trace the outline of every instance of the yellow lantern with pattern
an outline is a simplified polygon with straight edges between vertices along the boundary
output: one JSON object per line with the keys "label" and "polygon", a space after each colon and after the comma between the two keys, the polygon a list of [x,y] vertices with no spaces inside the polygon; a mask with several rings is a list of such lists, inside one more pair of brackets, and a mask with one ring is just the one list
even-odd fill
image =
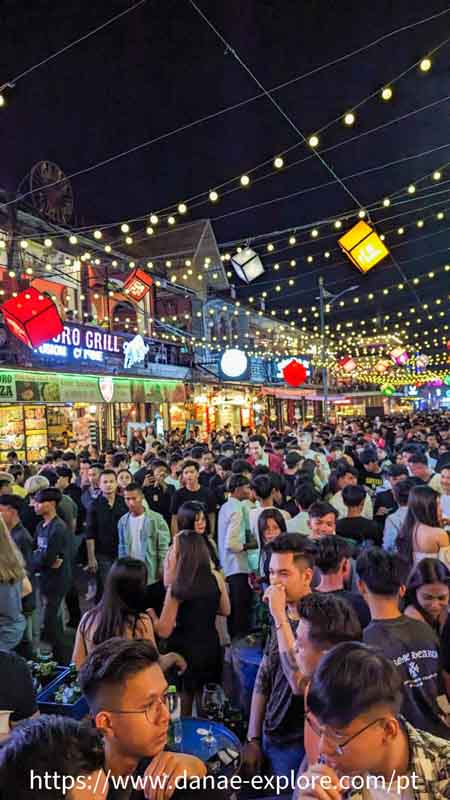
{"label": "yellow lantern with pattern", "polygon": [[364,221],[360,221],[338,240],[340,247],[350,260],[358,269],[361,273],[366,273],[389,254],[389,251],[374,229]]}

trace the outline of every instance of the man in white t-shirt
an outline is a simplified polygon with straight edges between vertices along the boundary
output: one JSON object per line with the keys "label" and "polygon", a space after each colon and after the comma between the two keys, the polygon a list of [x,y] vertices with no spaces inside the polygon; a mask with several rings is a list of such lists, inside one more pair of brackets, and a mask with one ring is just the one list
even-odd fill
{"label": "man in white t-shirt", "polygon": [[442,492],[440,500],[441,500],[441,504],[442,514],[444,518],[444,526],[447,530],[450,529],[450,465],[442,468],[440,473],[440,477]]}

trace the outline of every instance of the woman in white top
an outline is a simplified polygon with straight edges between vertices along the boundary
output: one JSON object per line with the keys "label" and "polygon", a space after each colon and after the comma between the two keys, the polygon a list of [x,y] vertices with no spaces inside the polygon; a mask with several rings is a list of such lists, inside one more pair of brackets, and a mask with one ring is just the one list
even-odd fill
{"label": "woman in white top", "polygon": [[398,552],[404,555],[411,564],[416,564],[424,558],[431,557],[438,558],[449,567],[450,563],[450,539],[448,533],[442,528],[442,517],[439,494],[427,485],[420,485],[415,487],[410,491],[405,519],[396,540]]}

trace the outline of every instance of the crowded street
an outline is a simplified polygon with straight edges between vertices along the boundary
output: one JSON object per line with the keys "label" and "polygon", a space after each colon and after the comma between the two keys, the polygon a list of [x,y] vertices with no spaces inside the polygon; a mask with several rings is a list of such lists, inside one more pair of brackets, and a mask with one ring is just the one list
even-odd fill
{"label": "crowded street", "polygon": [[115,0],[83,6],[19,0],[5,3],[0,109],[3,160],[0,187],[0,800],[450,800],[450,312],[448,194],[449,9],[439,2],[324,3],[263,0]]}

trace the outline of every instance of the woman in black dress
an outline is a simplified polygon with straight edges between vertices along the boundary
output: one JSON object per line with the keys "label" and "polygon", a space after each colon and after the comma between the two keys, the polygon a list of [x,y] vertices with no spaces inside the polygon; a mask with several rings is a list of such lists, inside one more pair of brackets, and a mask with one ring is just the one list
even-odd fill
{"label": "woman in black dress", "polygon": [[220,681],[221,663],[221,650],[216,625],[216,615],[228,616],[230,612],[230,603],[224,579],[220,573],[212,569],[209,551],[203,537],[192,531],[184,530],[177,535],[166,559],[164,583],[168,587],[162,612],[159,618],[153,612],[152,617],[155,631],[160,637],[168,640],[169,649],[175,648],[185,659],[188,666],[182,677],[182,715],[191,715],[194,696],[199,707],[203,686],[207,683]]}

